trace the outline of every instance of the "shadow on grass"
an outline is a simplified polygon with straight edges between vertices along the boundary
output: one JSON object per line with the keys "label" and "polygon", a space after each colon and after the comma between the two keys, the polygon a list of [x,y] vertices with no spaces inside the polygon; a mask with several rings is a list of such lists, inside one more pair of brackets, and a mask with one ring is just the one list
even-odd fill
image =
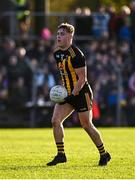
{"label": "shadow on grass", "polygon": [[36,169],[47,168],[47,166],[46,165],[42,165],[41,167],[41,165],[31,166],[19,166],[11,165],[13,166],[9,165],[11,166],[7,165],[2,165],[4,166],[0,166],[0,171],[15,170],[13,171],[24,170],[31,170]]}
{"label": "shadow on grass", "polygon": [[[10,165],[1,165],[0,167],[0,171],[7,171],[11,170],[11,171],[26,170],[33,170],[37,169],[35,170],[41,169],[45,169],[45,168],[49,169],[50,168],[54,168],[59,166],[60,168],[60,165],[62,169],[71,169],[69,168],[73,169],[71,168],[77,169],[81,167],[78,165],[73,165],[69,164],[71,165],[60,163],[62,164],[58,164],[54,166],[47,166],[46,164],[44,165],[34,165],[36,166],[32,165],[34,166],[27,165],[29,166]],[[88,165],[83,165],[83,168],[89,168],[87,167],[91,168],[95,168],[99,166],[95,165],[90,165],[86,164]]]}

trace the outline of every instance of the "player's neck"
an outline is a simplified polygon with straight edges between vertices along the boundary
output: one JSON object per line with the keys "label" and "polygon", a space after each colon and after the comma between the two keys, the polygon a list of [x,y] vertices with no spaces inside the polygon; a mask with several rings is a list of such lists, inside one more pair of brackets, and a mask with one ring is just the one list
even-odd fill
{"label": "player's neck", "polygon": [[66,46],[62,47],[59,48],[63,51],[64,51],[68,49],[69,49],[69,47],[73,44],[71,43]]}

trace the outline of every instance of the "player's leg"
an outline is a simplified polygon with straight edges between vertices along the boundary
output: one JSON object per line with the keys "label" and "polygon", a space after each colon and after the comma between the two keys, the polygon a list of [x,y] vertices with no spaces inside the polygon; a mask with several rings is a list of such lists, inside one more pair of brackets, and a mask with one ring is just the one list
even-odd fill
{"label": "player's leg", "polygon": [[98,150],[100,154],[100,158],[99,165],[107,165],[107,163],[110,159],[111,158],[109,154],[104,148],[103,140],[102,139],[100,133],[94,125],[93,126],[92,119],[92,110],[87,111],[78,113],[80,121],[80,122],[82,126],[88,134],[98,149]]}
{"label": "player's leg", "polygon": [[92,110],[87,111],[78,113],[81,125],[85,130],[91,138],[94,143],[96,146],[100,146],[103,142],[101,138],[101,136],[99,132],[95,126],[93,125],[92,120]]}
{"label": "player's leg", "polygon": [[53,132],[55,141],[57,148],[58,153],[52,161],[47,164],[48,165],[50,166],[55,165],[59,163],[62,163],[67,161],[64,150],[64,135],[63,122],[73,111],[73,107],[70,105],[66,103],[67,104],[61,104],[63,105],[57,104],[56,103],[53,114],[52,119]]}
{"label": "player's leg", "polygon": [[66,103],[61,105],[60,104],[56,104],[54,110],[52,118],[52,122],[53,130],[54,137],[56,142],[63,142],[64,135],[63,122],[73,111],[73,107],[70,105]]}

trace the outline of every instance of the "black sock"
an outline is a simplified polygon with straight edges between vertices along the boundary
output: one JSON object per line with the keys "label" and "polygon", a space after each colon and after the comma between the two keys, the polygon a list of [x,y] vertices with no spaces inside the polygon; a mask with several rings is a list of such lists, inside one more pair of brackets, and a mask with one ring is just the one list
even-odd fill
{"label": "black sock", "polygon": [[64,142],[58,142],[56,143],[57,149],[59,154],[64,154],[65,153],[64,150]]}
{"label": "black sock", "polygon": [[97,146],[99,152],[101,156],[105,154],[106,152],[103,144],[99,145],[101,146]]}

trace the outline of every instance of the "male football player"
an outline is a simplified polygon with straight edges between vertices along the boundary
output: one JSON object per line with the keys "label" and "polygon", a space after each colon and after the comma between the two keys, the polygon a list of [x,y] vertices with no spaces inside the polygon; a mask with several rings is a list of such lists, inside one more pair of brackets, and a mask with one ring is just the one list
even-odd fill
{"label": "male football player", "polygon": [[59,163],[63,163],[67,161],[66,155],[64,149],[64,135],[63,122],[73,111],[77,111],[78,115],[81,125],[90,137],[97,148],[99,152],[100,156],[99,164],[100,166],[107,165],[111,158],[110,154],[105,150],[104,146],[103,141],[99,132],[93,124],[92,121],[92,106],[93,94],[87,79],[87,70],[85,57],[81,50],[77,47],[72,44],[74,33],[74,26],[67,23],[63,23],[58,26],[57,35],[57,46],[54,52],[54,57],[56,61],[61,77],[63,86],[65,86],[68,92],[68,96],[63,103],[59,104],[57,103],[54,108],[54,112],[52,118],[53,133],[58,153],[51,162],[47,163],[48,166],[52,166]]}

